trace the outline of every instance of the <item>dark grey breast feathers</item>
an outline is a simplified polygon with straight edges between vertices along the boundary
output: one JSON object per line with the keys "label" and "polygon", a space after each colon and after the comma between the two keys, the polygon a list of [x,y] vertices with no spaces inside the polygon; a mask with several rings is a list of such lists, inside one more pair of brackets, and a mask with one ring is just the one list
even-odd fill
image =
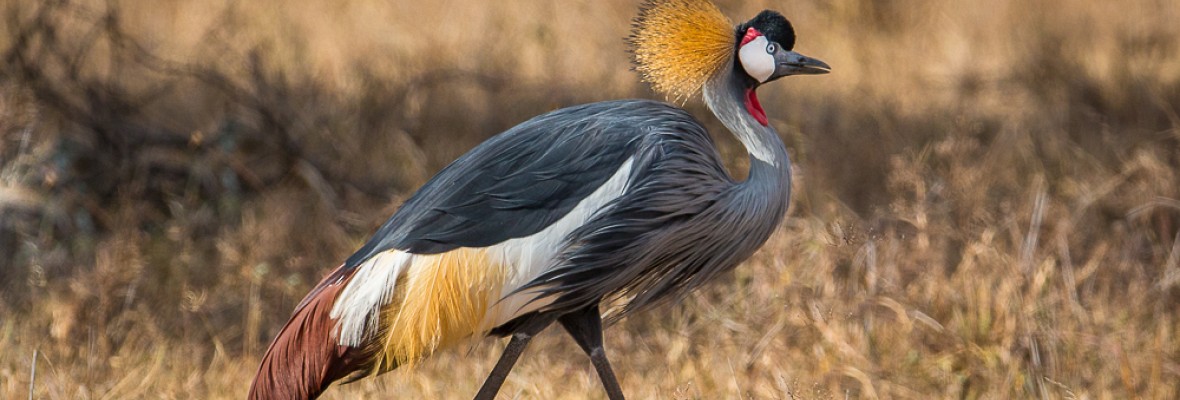
{"label": "dark grey breast feathers", "polygon": [[[637,161],[627,192],[574,232],[552,267],[516,292],[534,291],[555,299],[541,311],[575,310],[612,298],[624,300],[622,311],[611,316],[616,319],[649,306],[677,299],[721,273],[731,269],[754,253],[769,237],[782,219],[788,205],[782,199],[789,197],[789,180],[768,185],[748,185],[734,182],[723,168],[714,146],[701,127],[685,125],[645,138],[638,147]],[[752,158],[752,175],[774,167]]]}

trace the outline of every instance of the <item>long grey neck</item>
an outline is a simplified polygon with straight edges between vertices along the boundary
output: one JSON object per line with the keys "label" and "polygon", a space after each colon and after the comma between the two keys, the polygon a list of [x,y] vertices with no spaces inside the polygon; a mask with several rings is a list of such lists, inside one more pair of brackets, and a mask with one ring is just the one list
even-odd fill
{"label": "long grey neck", "polygon": [[780,197],[784,207],[789,197],[791,180],[790,161],[785,148],[777,133],[772,127],[762,125],[748,112],[745,104],[746,90],[739,77],[733,72],[732,62],[727,68],[719,73],[703,87],[704,98],[708,106],[721,121],[743,144],[751,158],[749,178],[741,184],[747,188],[758,187],[766,195]]}

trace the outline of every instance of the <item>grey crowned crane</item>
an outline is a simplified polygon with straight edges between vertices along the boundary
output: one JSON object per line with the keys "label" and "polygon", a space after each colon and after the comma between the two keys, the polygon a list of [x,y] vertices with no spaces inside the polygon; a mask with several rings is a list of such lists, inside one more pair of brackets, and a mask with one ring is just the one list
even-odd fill
{"label": "grey crowned crane", "polygon": [[361,248],[327,276],[301,301],[264,356],[250,391],[251,399],[306,399],[316,397],[334,381],[358,379],[413,364],[439,350],[487,334],[512,338],[475,399],[492,399],[532,337],[557,321],[589,356],[611,400],[624,397],[603,349],[601,303],[616,305],[614,319],[680,297],[745,260],[767,240],[787,211],[791,180],[788,153],[757,99],[756,88],[786,75],[829,73],[828,64],[792,51],[796,36],[788,19],[769,9],[736,27],[708,0],[650,0],[643,5],[629,40],[639,72],[659,91],[682,100],[700,91],[710,110],[742,143],[750,155],[750,172],[744,181],[735,180],[726,172],[714,143],[702,125],[686,111],[669,103],[647,100],[608,101],[565,108],[533,118],[487,140],[443,169],[402,205]]}

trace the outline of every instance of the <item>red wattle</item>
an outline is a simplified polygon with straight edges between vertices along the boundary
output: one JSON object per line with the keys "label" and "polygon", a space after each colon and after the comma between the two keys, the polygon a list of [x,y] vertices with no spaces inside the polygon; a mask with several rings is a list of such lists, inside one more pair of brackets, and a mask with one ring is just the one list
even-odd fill
{"label": "red wattle", "polygon": [[743,46],[754,40],[762,35],[762,33],[756,29],[750,26],[747,30],[741,42],[739,47]]}
{"label": "red wattle", "polygon": [[760,123],[764,126],[768,126],[768,120],[764,111],[760,104],[755,91],[752,87],[746,90],[746,98],[745,105],[748,112]]}

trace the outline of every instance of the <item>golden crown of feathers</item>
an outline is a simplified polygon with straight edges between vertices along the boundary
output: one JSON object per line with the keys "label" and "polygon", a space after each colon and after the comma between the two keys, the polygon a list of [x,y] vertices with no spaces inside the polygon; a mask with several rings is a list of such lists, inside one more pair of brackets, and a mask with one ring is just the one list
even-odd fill
{"label": "golden crown of feathers", "polygon": [[682,101],[695,94],[707,80],[723,68],[735,51],[735,37],[732,22],[709,0],[648,0],[641,8],[640,14],[633,22],[633,31],[628,39],[637,69],[645,81],[651,83],[654,89],[672,98]]}

